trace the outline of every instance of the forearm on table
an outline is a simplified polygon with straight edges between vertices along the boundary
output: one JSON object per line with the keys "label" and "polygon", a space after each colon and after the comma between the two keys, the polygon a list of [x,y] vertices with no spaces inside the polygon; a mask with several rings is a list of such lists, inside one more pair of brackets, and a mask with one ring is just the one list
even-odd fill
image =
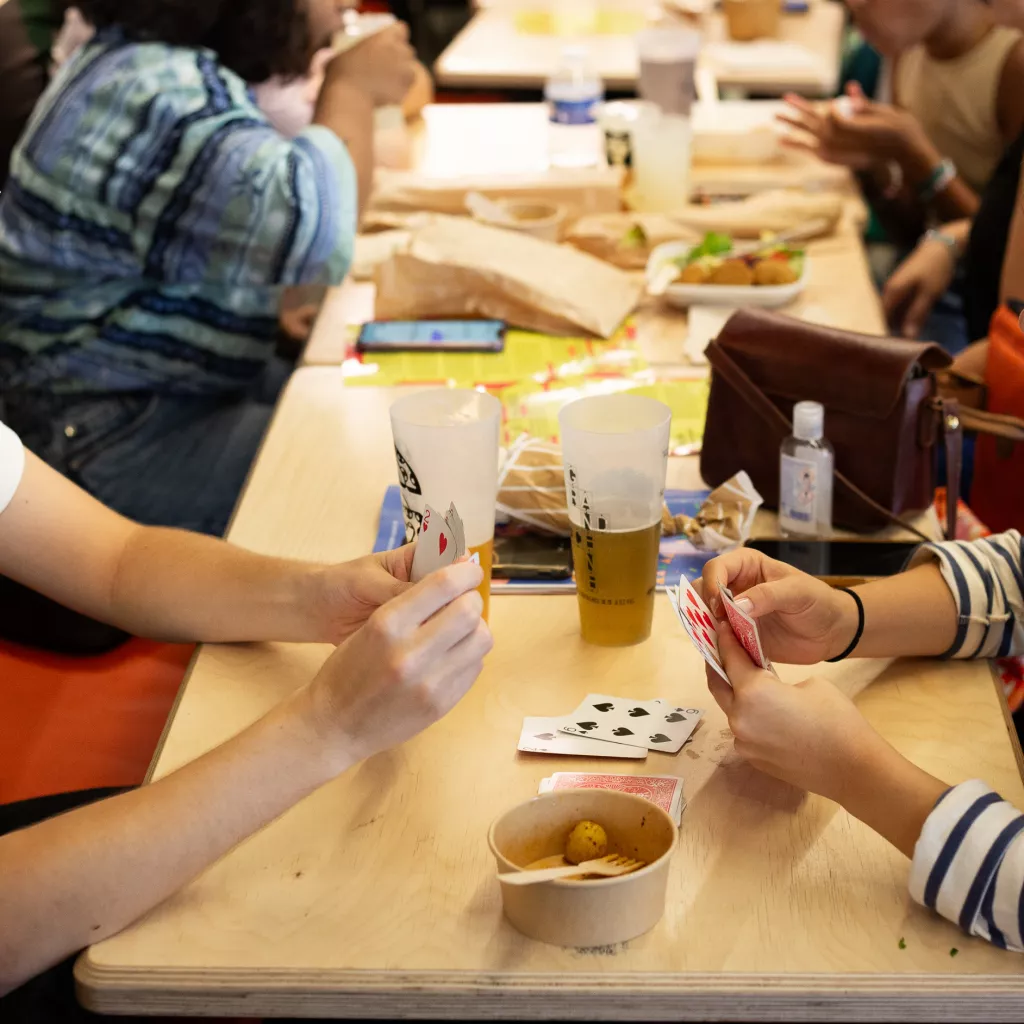
{"label": "forearm on table", "polygon": [[173,641],[236,642],[271,640],[304,642],[321,638],[314,621],[317,566],[255,554],[214,538],[178,530],[136,527],[126,542],[111,583],[109,621],[132,634]]}
{"label": "forearm on table", "polygon": [[913,857],[915,846],[927,819],[942,794],[949,786],[911,763],[879,736],[870,750],[861,751],[857,764],[851,765],[847,777],[832,795],[845,809],[879,834],[908,857]]}
{"label": "forearm on table", "polygon": [[[893,577],[868,583],[854,588],[864,607],[864,632],[852,655],[859,657],[886,657],[939,656],[949,652],[957,634],[958,616],[956,604],[938,566],[930,562]],[[839,594],[842,621],[836,636],[836,655],[844,651],[853,640],[858,620],[856,604],[850,596]]]}
{"label": "forearm on table", "polygon": [[114,934],[175,892],[227,851],[349,765],[344,753],[336,752],[331,759],[318,755],[311,734],[315,719],[305,710],[306,690],[301,692],[231,741],[154,784],[71,812],[0,839],[0,996],[77,950]]}
{"label": "forearm on table", "polygon": [[329,128],[343,141],[356,168],[358,187],[358,208],[361,215],[365,208],[372,188],[374,164],[374,108],[370,97],[362,90],[346,82],[332,81],[328,78],[318,97],[312,123]]}

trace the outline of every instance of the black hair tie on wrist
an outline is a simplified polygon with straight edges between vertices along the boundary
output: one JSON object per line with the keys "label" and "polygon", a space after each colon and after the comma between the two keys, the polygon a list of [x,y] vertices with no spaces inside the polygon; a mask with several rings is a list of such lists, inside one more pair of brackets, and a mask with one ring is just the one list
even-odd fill
{"label": "black hair tie on wrist", "polygon": [[855,601],[858,612],[858,625],[851,644],[839,655],[826,661],[828,663],[836,663],[847,659],[856,649],[863,635],[865,624],[865,613],[862,601],[857,593],[851,589],[844,587],[837,587],[836,590],[847,593]]}

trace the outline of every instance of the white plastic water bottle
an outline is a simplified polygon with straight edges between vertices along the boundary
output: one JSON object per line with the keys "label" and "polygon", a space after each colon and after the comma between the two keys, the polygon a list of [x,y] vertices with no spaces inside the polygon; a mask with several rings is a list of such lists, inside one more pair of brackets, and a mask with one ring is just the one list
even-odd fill
{"label": "white plastic water bottle", "polygon": [[779,528],[784,536],[829,538],[832,528],[834,453],[832,446],[824,437],[824,409],[820,403],[806,401],[795,404],[793,416],[793,435],[783,441],[780,456]]}
{"label": "white plastic water bottle", "polygon": [[601,131],[597,121],[598,108],[604,97],[603,83],[589,66],[587,49],[581,46],[569,46],[564,49],[560,67],[548,80],[545,87],[545,96],[549,111],[549,162],[553,168],[581,168],[598,164],[602,157],[602,144]]}

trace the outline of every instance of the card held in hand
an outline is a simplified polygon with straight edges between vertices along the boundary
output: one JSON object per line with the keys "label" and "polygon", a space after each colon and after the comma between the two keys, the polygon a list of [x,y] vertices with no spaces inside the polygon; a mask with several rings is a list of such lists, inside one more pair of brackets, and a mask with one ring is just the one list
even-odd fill
{"label": "card held in hand", "polygon": [[718,648],[717,639],[717,628],[714,620],[700,596],[686,579],[682,577],[676,592],[668,591],[668,595],[673,608],[688,637],[704,659],[725,681],[729,682]]}
{"label": "card held in hand", "polygon": [[756,621],[737,606],[735,598],[729,589],[722,585],[720,592],[728,620],[733,632],[755,665],[770,672],[775,672],[770,660],[765,656]]}
{"label": "card held in hand", "polygon": [[[410,573],[411,582],[416,583],[432,572],[452,564],[459,558],[457,538],[447,520],[428,504],[423,516]],[[461,530],[461,522],[456,511],[455,516]],[[454,505],[450,508],[450,513],[454,512]]]}

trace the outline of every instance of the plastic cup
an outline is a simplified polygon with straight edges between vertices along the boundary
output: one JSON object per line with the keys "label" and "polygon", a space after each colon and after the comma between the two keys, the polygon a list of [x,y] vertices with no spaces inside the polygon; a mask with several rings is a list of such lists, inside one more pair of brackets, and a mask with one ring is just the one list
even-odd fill
{"label": "plastic cup", "polygon": [[644,100],[654,103],[666,114],[688,116],[696,96],[695,74],[701,43],[701,35],[693,30],[678,28],[651,28],[638,34],[636,40],[639,62],[638,92]]}
{"label": "plastic cup", "polygon": [[559,415],[568,511],[572,526],[572,545],[583,640],[602,646],[626,646],[649,638],[652,623],[672,411],[659,401],[635,395],[616,394],[581,399],[565,406]]}
{"label": "plastic cup", "polygon": [[473,390],[439,388],[413,393],[393,403],[390,411],[408,543],[417,537],[427,503],[444,516],[453,501],[464,524],[468,556],[477,558],[486,574],[479,590],[484,601],[484,618],[489,614],[489,603],[497,488],[498,452],[501,405],[495,397]]}

